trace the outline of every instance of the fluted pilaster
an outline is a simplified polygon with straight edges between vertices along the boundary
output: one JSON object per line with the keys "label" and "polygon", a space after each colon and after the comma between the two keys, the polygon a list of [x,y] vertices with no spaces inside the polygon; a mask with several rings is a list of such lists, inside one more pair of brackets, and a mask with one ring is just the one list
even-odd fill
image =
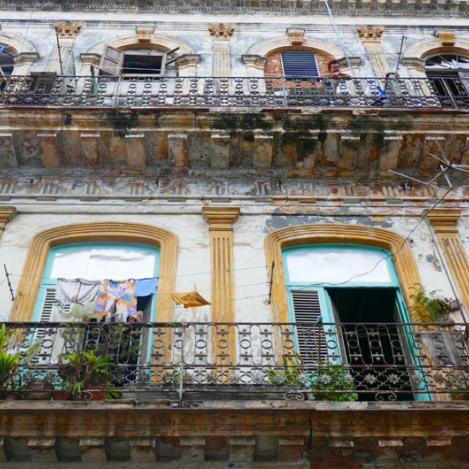
{"label": "fluted pilaster", "polygon": [[[236,207],[203,207],[203,213],[204,217],[209,225],[211,257],[211,322],[235,322],[233,291],[234,287],[233,268],[233,225],[238,218],[240,209]],[[217,326],[212,337],[213,352],[218,364],[226,364],[233,363],[235,347],[235,338],[232,331],[222,326]]]}
{"label": "fluted pilaster", "polygon": [[457,226],[461,211],[459,209],[437,208],[432,210],[428,217],[437,236],[451,275],[454,280],[461,299],[465,307],[466,312],[469,311],[469,260],[460,238]]}

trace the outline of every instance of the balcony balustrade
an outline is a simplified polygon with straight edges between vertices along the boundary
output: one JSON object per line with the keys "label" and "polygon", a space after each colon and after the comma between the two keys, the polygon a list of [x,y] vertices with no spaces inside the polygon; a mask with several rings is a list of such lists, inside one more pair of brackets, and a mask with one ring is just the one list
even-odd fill
{"label": "balcony balustrade", "polygon": [[4,77],[0,87],[0,104],[4,106],[38,106],[120,108],[136,107],[151,108],[230,108],[257,107],[262,109],[315,108],[369,108],[469,110],[469,78],[434,77],[430,78],[346,78],[336,79],[324,77],[309,78],[243,77],[216,78],[212,77],[166,77],[144,76],[133,77],[83,76],[57,76],[37,75]]}
{"label": "balcony balustrade", "polygon": [[49,323],[13,323],[6,323],[8,340],[5,350],[20,357],[20,366],[9,382],[11,389],[27,391],[26,382],[32,378],[42,380],[47,376],[56,389],[62,389],[71,380],[82,381],[81,395],[96,392],[93,380],[86,381],[87,364],[76,365],[71,376],[64,376],[64,368],[70,372],[70,354],[90,353],[96,357],[105,357],[107,383],[123,397],[143,399],[167,398],[182,401],[186,399],[256,399],[373,400],[383,401],[408,400],[440,400],[469,397],[469,346],[465,324],[345,323],[292,324],[288,323],[170,323],[126,324],[87,322]]}

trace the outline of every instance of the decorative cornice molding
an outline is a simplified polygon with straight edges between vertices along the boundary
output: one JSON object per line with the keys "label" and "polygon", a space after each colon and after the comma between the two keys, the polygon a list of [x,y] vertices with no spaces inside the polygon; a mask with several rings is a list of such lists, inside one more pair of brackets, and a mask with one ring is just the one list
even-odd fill
{"label": "decorative cornice molding", "polygon": [[[124,11],[151,13],[192,13],[197,12],[214,13],[214,4],[212,0],[193,0],[189,2],[185,0],[128,0],[116,2],[109,2],[105,0],[96,0],[89,3],[76,0],[2,0],[0,9],[7,10],[18,10],[19,6],[22,10],[49,11],[82,11],[86,8],[97,12]],[[388,3],[383,0],[376,1],[336,0],[333,6],[335,15],[375,16],[424,16],[428,17],[441,16],[446,18],[450,16],[460,16],[465,17],[469,11],[468,2],[461,0],[433,2],[430,8],[422,8],[423,2],[414,0],[394,0]],[[217,0],[216,7],[216,13],[243,13],[247,11],[257,13],[300,15],[327,15],[327,11],[322,0],[300,0],[284,2],[277,0],[264,0],[260,2],[256,0]]]}
{"label": "decorative cornice molding", "polygon": [[28,63],[32,63],[36,62],[39,58],[39,54],[34,52],[24,52],[22,53],[16,54],[14,57],[14,64],[17,65]]}
{"label": "decorative cornice molding", "polygon": [[225,207],[216,206],[212,207],[202,207],[202,213],[205,219],[210,226],[210,231],[221,231],[232,230],[232,226],[237,220],[239,216],[240,212],[240,207]]}
{"label": "decorative cornice molding", "polygon": [[55,30],[60,38],[65,38],[74,39],[80,32],[82,28],[82,23],[80,22],[62,21],[58,21],[54,23]]}
{"label": "decorative cornice molding", "polygon": [[185,54],[178,57],[175,62],[178,68],[181,69],[186,67],[190,67],[195,66],[200,62],[201,58],[202,57],[198,54]]}
{"label": "decorative cornice molding", "polygon": [[227,40],[231,38],[235,30],[235,25],[231,24],[226,24],[221,23],[217,24],[209,24],[208,28],[210,35],[213,39],[225,39]]}
{"label": "decorative cornice molding", "polygon": [[81,53],[80,56],[80,60],[84,63],[90,65],[99,66],[101,61],[101,56],[100,54],[90,53]]}
{"label": "decorative cornice molding", "polygon": [[359,37],[363,43],[379,44],[381,41],[381,37],[384,31],[384,26],[374,26],[366,25],[364,26],[356,26],[356,30]]}

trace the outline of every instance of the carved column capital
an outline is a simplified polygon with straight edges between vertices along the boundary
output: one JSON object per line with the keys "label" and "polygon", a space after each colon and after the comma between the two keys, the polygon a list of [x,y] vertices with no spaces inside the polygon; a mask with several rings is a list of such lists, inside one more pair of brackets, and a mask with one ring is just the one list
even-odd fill
{"label": "carved column capital", "polygon": [[457,233],[457,225],[461,212],[461,210],[457,208],[435,208],[428,214],[428,218],[430,221],[436,233]]}
{"label": "carved column capital", "polygon": [[14,218],[15,218],[16,214],[17,214],[16,209],[14,206],[0,206],[0,237],[6,225],[6,224]]}
{"label": "carved column capital", "polygon": [[241,56],[241,58],[245,65],[250,66],[259,70],[264,70],[265,65],[267,61],[266,57],[265,57],[258,55],[252,55],[246,54]]}
{"label": "carved column capital", "polygon": [[80,58],[82,62],[88,65],[99,66],[101,61],[101,56],[100,54],[90,53],[80,53]]}
{"label": "carved column capital", "polygon": [[16,214],[17,214],[16,209],[14,206],[0,206],[0,229],[2,224],[3,225],[4,225],[15,218]]}
{"label": "carved column capital", "polygon": [[230,40],[235,30],[235,25],[231,24],[226,24],[221,23],[217,24],[209,24],[208,28],[210,35],[213,39],[219,39]]}
{"label": "carved column capital", "polygon": [[363,43],[372,44],[380,44],[382,35],[384,31],[384,26],[373,26],[367,25],[365,26],[357,26],[356,29],[359,37]]}
{"label": "carved column capital", "polygon": [[240,209],[239,207],[203,207],[202,212],[205,219],[210,226],[209,229],[211,231],[232,231],[232,226],[236,221],[239,217]]}
{"label": "carved column capital", "polygon": [[67,39],[75,39],[78,34],[80,33],[82,26],[81,22],[62,21],[58,21],[54,23],[55,30],[60,38]]}

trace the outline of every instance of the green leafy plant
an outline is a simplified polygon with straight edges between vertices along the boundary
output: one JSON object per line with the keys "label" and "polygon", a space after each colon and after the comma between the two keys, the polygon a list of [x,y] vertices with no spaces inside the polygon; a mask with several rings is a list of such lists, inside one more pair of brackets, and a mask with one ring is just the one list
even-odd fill
{"label": "green leafy plant", "polygon": [[428,294],[422,285],[418,284],[412,287],[412,292],[410,296],[412,303],[410,308],[418,322],[438,322],[442,320],[446,320],[449,314],[454,311],[458,310],[459,306],[456,301],[443,297],[439,297],[436,295],[436,291],[432,291]]}
{"label": "green leafy plant", "polygon": [[330,365],[324,368],[319,368],[317,372],[308,374],[305,379],[305,386],[310,390],[312,399],[317,400],[340,401],[344,402],[349,401],[358,401],[358,394],[354,390],[355,386],[352,378],[348,372],[339,366],[332,366]]}
{"label": "green leafy plant", "polygon": [[15,388],[15,378],[20,362],[21,355],[17,353],[9,353],[8,348],[9,340],[11,335],[7,332],[5,324],[2,324],[0,331],[0,393],[4,394],[13,391]]}
{"label": "green leafy plant", "polygon": [[348,372],[340,366],[336,366],[325,363],[318,363],[318,368],[314,371],[306,371],[304,368],[304,361],[298,353],[293,354],[295,355],[283,358],[283,368],[279,370],[275,369],[268,370],[267,377],[270,383],[276,385],[284,385],[304,389],[312,400],[344,401],[354,401],[358,400],[358,395],[354,390],[355,386],[352,378]]}
{"label": "green leafy plant", "polygon": [[70,392],[73,399],[78,400],[82,399],[85,392],[95,392],[104,389],[106,398],[116,398],[119,393],[110,385],[111,375],[110,368],[113,364],[110,355],[98,356],[92,351],[81,351],[61,355],[58,372],[64,383],[65,389]]}

